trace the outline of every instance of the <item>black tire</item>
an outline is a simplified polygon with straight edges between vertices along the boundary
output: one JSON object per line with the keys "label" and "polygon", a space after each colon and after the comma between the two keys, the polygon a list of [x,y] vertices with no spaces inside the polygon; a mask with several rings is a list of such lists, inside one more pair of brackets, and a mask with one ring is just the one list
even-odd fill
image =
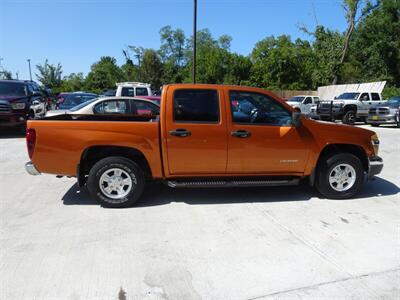
{"label": "black tire", "polygon": [[34,120],[35,118],[35,114],[33,110],[30,110],[28,115],[28,119],[30,120]]}
{"label": "black tire", "polygon": [[[143,170],[133,161],[123,157],[108,157],[98,161],[90,170],[87,185],[89,192],[102,206],[114,208],[120,208],[132,206],[140,197],[143,192],[145,184],[145,178]],[[131,187],[129,193],[121,198],[117,199],[110,198],[100,187],[100,179],[105,172],[110,171],[110,169],[120,169],[130,176],[131,182]]]}
{"label": "black tire", "polygon": [[[346,153],[340,153],[327,158],[326,161],[321,161],[318,169],[316,186],[318,191],[324,196],[330,199],[347,199],[352,197],[358,193],[362,186],[364,179],[364,171],[363,166],[359,158],[352,154]],[[353,167],[355,171],[355,180],[353,185],[348,189],[344,191],[338,191],[333,188],[329,182],[329,177],[334,168],[341,164],[347,164]]]}
{"label": "black tire", "polygon": [[342,119],[342,122],[343,124],[354,125],[356,118],[356,112],[352,110],[348,110],[344,115]]}
{"label": "black tire", "polygon": [[333,121],[330,117],[322,116],[321,115],[320,120],[323,121],[332,122]]}

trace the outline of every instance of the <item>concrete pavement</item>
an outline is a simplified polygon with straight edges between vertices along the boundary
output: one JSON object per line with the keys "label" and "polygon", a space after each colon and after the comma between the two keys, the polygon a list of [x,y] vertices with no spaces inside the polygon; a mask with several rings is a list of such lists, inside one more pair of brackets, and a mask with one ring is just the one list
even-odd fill
{"label": "concrete pavement", "polygon": [[30,176],[25,173],[23,166],[28,159],[23,138],[0,132],[0,142],[0,299],[256,299],[360,299],[400,299],[400,155],[400,128],[376,128],[381,140],[381,155],[386,163],[383,172],[373,181],[365,184],[363,192],[354,200],[325,200],[307,186],[278,188],[190,190],[175,190],[159,185],[151,185],[137,207],[125,209],[104,209],[91,200],[86,190],[78,191],[73,178],[58,179],[51,175]]}

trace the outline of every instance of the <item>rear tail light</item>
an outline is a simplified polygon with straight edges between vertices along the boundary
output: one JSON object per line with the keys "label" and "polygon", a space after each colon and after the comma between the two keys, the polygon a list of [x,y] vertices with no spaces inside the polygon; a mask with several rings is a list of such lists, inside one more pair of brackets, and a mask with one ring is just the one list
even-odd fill
{"label": "rear tail light", "polygon": [[26,139],[27,147],[29,158],[33,159],[32,158],[34,151],[36,139],[36,133],[34,129],[30,128],[28,128],[26,134]]}

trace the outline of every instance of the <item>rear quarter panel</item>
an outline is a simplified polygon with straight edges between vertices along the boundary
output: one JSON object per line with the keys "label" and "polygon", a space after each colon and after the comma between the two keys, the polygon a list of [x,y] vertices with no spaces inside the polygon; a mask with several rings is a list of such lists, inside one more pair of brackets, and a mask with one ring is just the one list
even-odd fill
{"label": "rear quarter panel", "polygon": [[40,172],[52,174],[72,176],[76,176],[76,168],[80,161],[83,152],[88,148],[92,146],[121,146],[130,147],[141,151],[146,158],[152,171],[153,177],[157,178],[162,177],[162,172],[159,139],[159,122],[129,122],[125,121],[121,122],[99,121],[65,121],[43,120],[28,121],[28,128],[34,128],[36,132],[36,144],[33,156],[32,161]]}

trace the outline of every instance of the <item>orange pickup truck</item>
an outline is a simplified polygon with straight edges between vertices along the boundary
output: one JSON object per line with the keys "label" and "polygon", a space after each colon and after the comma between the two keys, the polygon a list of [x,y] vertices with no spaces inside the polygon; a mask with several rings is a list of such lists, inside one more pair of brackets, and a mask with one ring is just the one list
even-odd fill
{"label": "orange pickup truck", "polygon": [[[80,186],[87,185],[92,196],[106,207],[125,207],[134,204],[140,197],[147,181],[156,180],[163,181],[171,187],[188,187],[277,186],[294,185],[305,179],[323,195],[328,198],[342,199],[354,196],[360,189],[365,178],[370,178],[382,170],[383,163],[378,154],[379,141],[377,135],[372,131],[345,125],[333,124],[309,119],[300,114],[272,93],[258,88],[218,85],[188,84],[164,85],[159,115],[142,116],[114,114],[110,111],[88,116],[64,115],[29,121],[27,127],[27,146],[31,161],[26,164],[26,170],[33,175],[44,173],[77,177]],[[111,99],[106,107],[116,107],[130,105],[127,99]]]}

